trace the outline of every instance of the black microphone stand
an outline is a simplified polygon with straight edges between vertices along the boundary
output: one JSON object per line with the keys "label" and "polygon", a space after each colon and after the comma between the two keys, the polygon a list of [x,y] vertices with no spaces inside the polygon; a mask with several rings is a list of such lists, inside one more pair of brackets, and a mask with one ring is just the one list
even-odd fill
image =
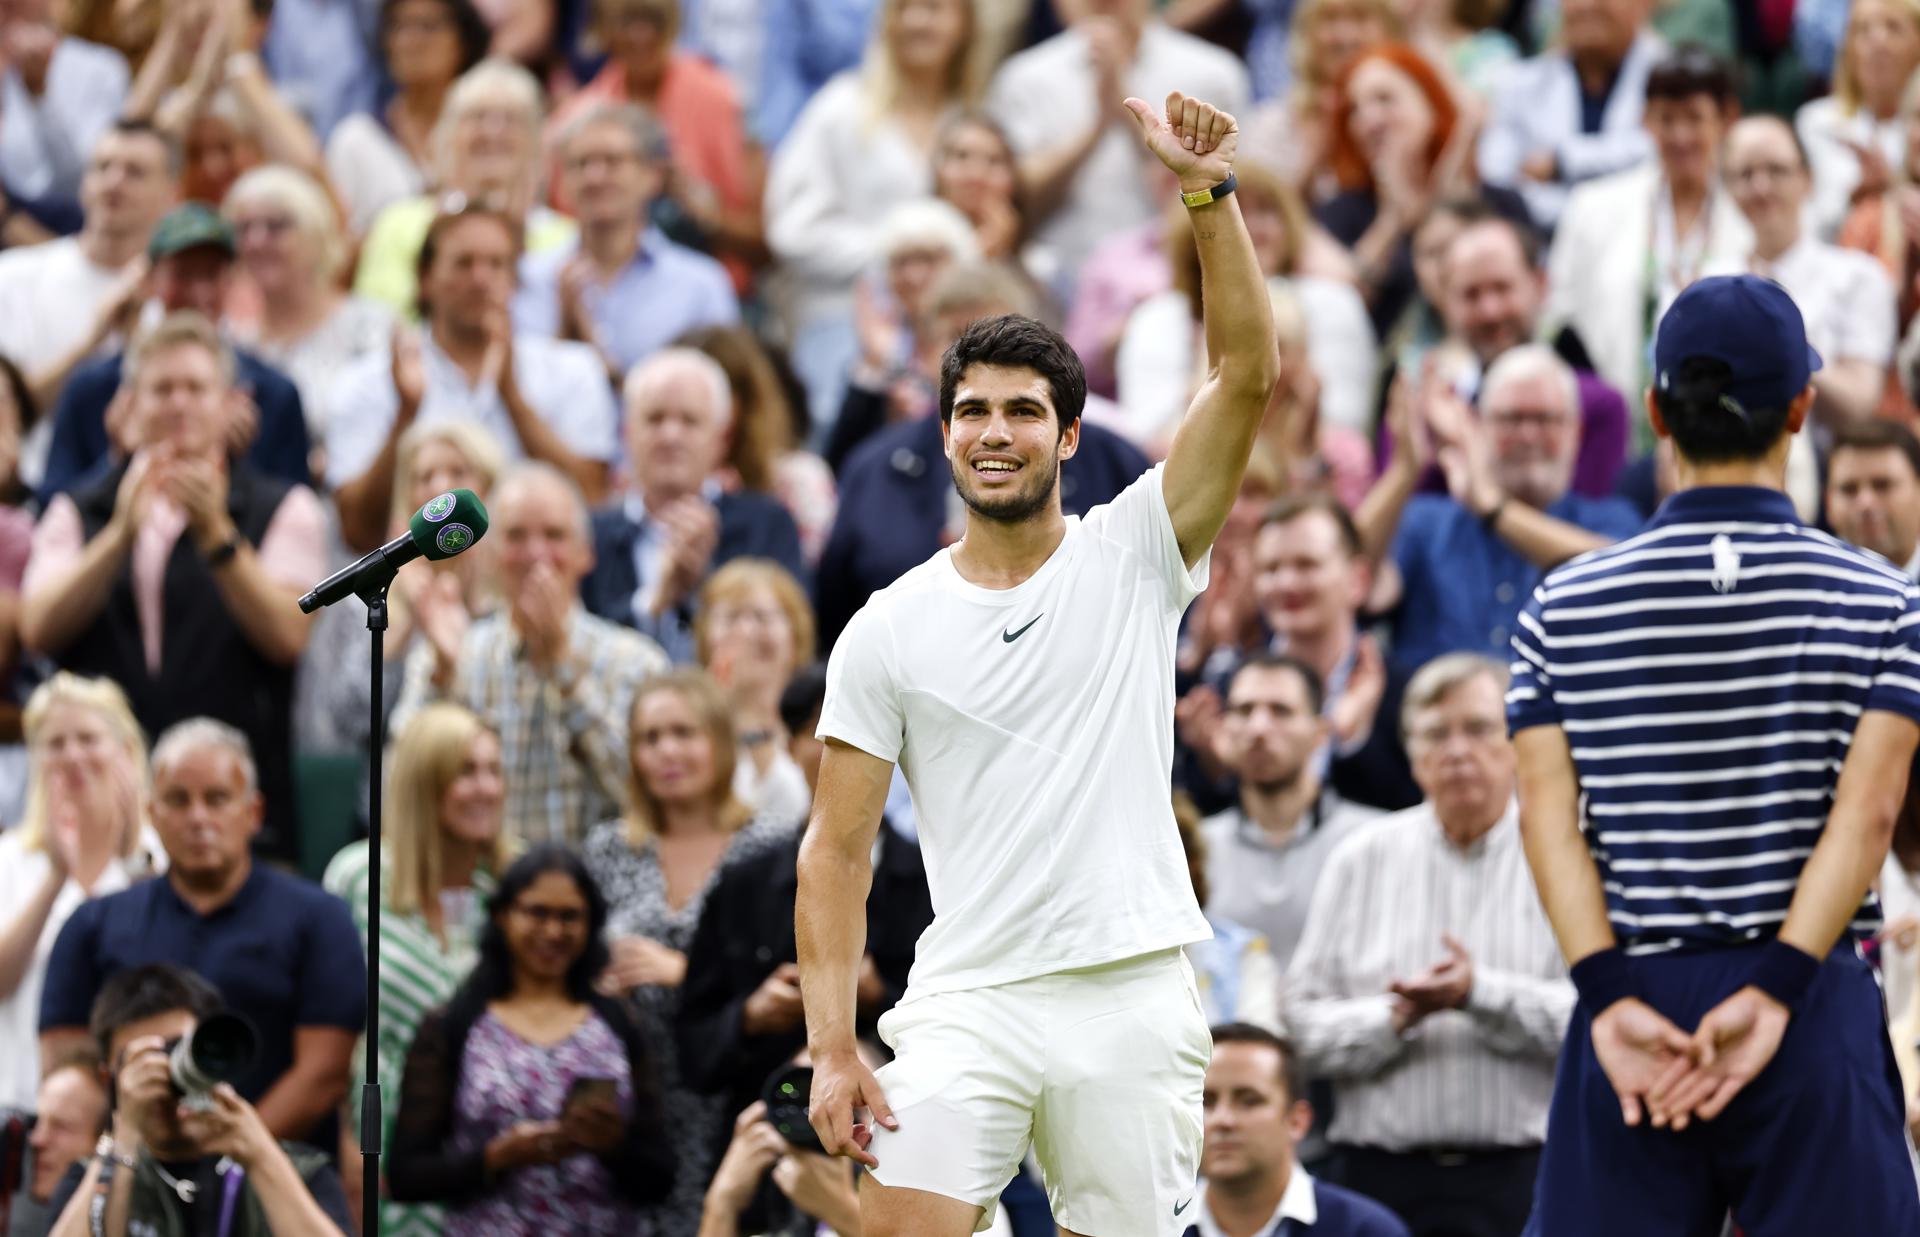
{"label": "black microphone stand", "polygon": [[383,1129],[381,1091],[378,1069],[380,942],[384,722],[384,636],[388,626],[387,595],[391,577],[357,594],[367,607],[367,626],[372,644],[369,767],[368,914],[366,983],[367,1016],[361,1118],[361,1148],[363,1177],[362,1230],[365,1237],[378,1237],[381,1230],[380,1203],[380,1163]]}

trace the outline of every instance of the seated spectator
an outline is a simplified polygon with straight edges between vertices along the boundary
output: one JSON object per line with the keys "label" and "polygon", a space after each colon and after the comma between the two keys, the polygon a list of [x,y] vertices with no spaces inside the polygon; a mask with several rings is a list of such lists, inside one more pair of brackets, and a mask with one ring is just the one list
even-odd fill
{"label": "seated spectator", "polygon": [[950,113],[941,125],[935,144],[932,163],[933,195],[958,209],[972,226],[980,257],[996,263],[1033,263],[1040,270],[1027,269],[1044,281],[1052,271],[1044,253],[1028,250],[1017,159],[1004,129],[985,111],[969,108]]}
{"label": "seated spectator", "polygon": [[478,206],[511,221],[517,259],[558,249],[574,240],[578,229],[572,220],[536,201],[536,188],[542,171],[539,144],[544,105],[541,84],[519,65],[490,58],[461,74],[449,92],[428,142],[435,158],[426,178],[433,194],[397,200],[380,211],[364,234],[352,290],[384,304],[405,318],[426,317],[423,249],[438,217]]}
{"label": "seated spectator", "polygon": [[[49,1204],[70,1168],[89,1159],[111,1113],[103,1063],[92,1046],[80,1045],[50,1064],[38,1087],[31,1109],[35,1117],[30,1143],[31,1175],[8,1202],[9,1219],[8,1237],[44,1237],[58,1217]],[[37,1060],[37,1051],[28,1055]]]}
{"label": "seated spectator", "polygon": [[1313,1231],[1315,1237],[1410,1237],[1399,1217],[1364,1196],[1310,1176],[1297,1159],[1297,1151],[1315,1120],[1294,1046],[1262,1026],[1239,1020],[1213,1026],[1213,1049],[1203,1088],[1205,1142],[1201,1161],[1202,1207],[1183,1237],[1266,1235]]}
{"label": "seated spectator", "polygon": [[130,87],[127,60],[117,51],[61,32],[52,0],[16,0],[9,7],[4,21],[8,63],[0,82],[0,176],[11,194],[33,198],[78,196],[90,152],[117,119]]}
{"label": "seated spectator", "polygon": [[1920,445],[1911,429],[1899,422],[1875,418],[1836,429],[1829,448],[1824,496],[1825,512],[1836,536],[1858,547],[1875,553],[1920,579]]}
{"label": "seated spectator", "polygon": [[0,1108],[29,1108],[42,1076],[38,1042],[38,1020],[45,973],[58,933],[75,910],[90,899],[117,893],[165,865],[164,850],[144,818],[147,791],[146,746],[123,693],[111,682],[58,673],[34,691],[26,709],[25,730],[31,768],[26,815],[0,837],[0,960]]}
{"label": "seated spectator", "polygon": [[[421,710],[397,738],[388,767],[380,905],[379,1080],[390,1094],[398,1094],[408,1050],[424,1017],[447,1002],[473,968],[485,918],[484,905],[506,865],[507,851],[500,824],[504,789],[500,739],[475,715],[455,704],[435,704]],[[365,943],[369,932],[369,843],[362,839],[343,848],[328,865],[322,886],[345,902]],[[384,1202],[380,1218],[382,1232],[403,1233],[418,1225],[440,1226],[445,1218],[439,1207]],[[343,1129],[341,1162],[350,1186],[360,1185],[359,1129]],[[382,1147],[392,1148],[397,1104],[383,1109]],[[354,1093],[365,1083],[363,1053],[354,1055]],[[357,1108],[348,1105],[349,1126],[358,1127]]]}
{"label": "seated spectator", "polygon": [[1563,0],[1560,46],[1535,55],[1506,72],[1494,92],[1489,120],[1478,144],[1478,167],[1484,182],[1521,191],[1533,218],[1544,228],[1553,229],[1573,188],[1583,182],[1625,171],[1646,161],[1652,152],[1642,120],[1650,71],[1668,52],[1664,40],[1651,28],[1651,0]]}
{"label": "seated spectator", "polygon": [[[1795,130],[1777,117],[1755,116],[1734,123],[1726,137],[1724,173],[1730,192],[1751,227],[1754,245],[1745,262],[1717,273],[1757,273],[1786,286],[1803,318],[1808,342],[1820,355],[1824,364],[1812,377],[1815,399],[1811,414],[1815,426],[1824,431],[1872,417],[1882,400],[1899,333],[1894,286],[1883,268],[1868,255],[1834,245],[1802,231],[1807,202],[1815,188]],[[1810,518],[1819,510],[1813,483],[1795,497],[1804,518]],[[1810,457],[1811,436],[1799,435],[1794,446]],[[1920,55],[1920,4],[1916,4],[1915,50]],[[1809,457],[1802,466],[1809,475],[1816,471]]]}
{"label": "seated spectator", "polygon": [[1370,554],[1389,554],[1385,578],[1372,596],[1376,605],[1398,608],[1390,666],[1405,675],[1445,652],[1477,650],[1504,659],[1515,618],[1546,570],[1572,557],[1638,531],[1642,517],[1625,499],[1589,499],[1570,488],[1579,435],[1578,385],[1571,369],[1544,345],[1528,344],[1509,350],[1489,368],[1481,384],[1478,418],[1441,377],[1431,377],[1409,403],[1418,403],[1448,482],[1448,495],[1412,494],[1413,479],[1423,466],[1420,431],[1409,425],[1394,429],[1400,449],[1358,516],[1363,545]]}
{"label": "seated spectator", "polygon": [[1470,131],[1446,82],[1423,55],[1405,44],[1384,44],[1360,53],[1340,82],[1340,121],[1332,135],[1330,159],[1341,191],[1317,208],[1317,217],[1334,238],[1351,249],[1377,336],[1385,335],[1418,293],[1411,239],[1433,199],[1459,193],[1481,197],[1495,212],[1520,222],[1529,220],[1526,205],[1512,190],[1491,184],[1476,187]]}
{"label": "seated spectator", "polygon": [[[1680,291],[1702,273],[1743,263],[1753,246],[1750,228],[1720,181],[1718,169],[1723,136],[1737,114],[1737,99],[1729,69],[1706,52],[1682,49],[1662,58],[1646,76],[1644,120],[1658,158],[1581,185],[1568,199],[1554,235],[1548,261],[1546,325],[1551,332],[1570,325],[1582,341],[1595,372],[1619,392],[1643,392],[1653,325]],[[1652,436],[1637,408],[1630,421],[1635,433],[1632,455],[1652,450]]]}
{"label": "seated spectator", "polygon": [[[1541,243],[1527,226],[1496,217],[1465,225],[1442,252],[1440,306],[1450,342],[1464,345],[1470,351],[1475,369],[1468,386],[1476,389],[1486,368],[1508,350],[1538,338],[1548,290]],[[1622,395],[1584,365],[1571,361],[1579,387],[1580,433],[1572,488],[1593,499],[1610,496],[1626,459],[1632,421],[1637,415]]]}
{"label": "seated spectator", "polygon": [[455,419],[474,420],[492,432],[513,458],[529,458],[558,468],[595,500],[604,490],[616,448],[617,418],[604,368],[589,346],[516,334],[509,311],[517,240],[511,219],[490,209],[470,207],[435,220],[419,253],[424,330],[418,334],[397,331],[385,352],[366,356],[336,379],[329,416],[328,478],[339,506],[342,534],[351,548],[365,551],[385,539],[399,440],[413,424]]}
{"label": "seated spectator", "polygon": [[1832,238],[1839,230],[1858,194],[1880,192],[1892,180],[1891,169],[1904,165],[1906,139],[1898,113],[1901,97],[1920,62],[1920,5],[1911,0],[1856,0],[1847,7],[1847,22],[1830,94],[1806,102],[1793,117],[1812,183],[1810,221],[1815,236]]}
{"label": "seated spectator", "polygon": [[[33,408],[49,409],[72,370],[112,338],[125,338],[142,301],[148,264],[143,260],[151,233],[173,203],[179,168],[179,150],[149,126],[119,121],[93,143],[79,190],[85,221],[78,235],[0,252],[0,352],[25,375]],[[23,445],[19,476],[29,487],[38,489],[45,470],[52,423],[48,417]]]}
{"label": "seated spectator", "polygon": [[635,104],[648,110],[665,129],[672,168],[664,188],[679,222],[676,239],[710,253],[725,263],[739,292],[746,293],[751,270],[766,259],[762,198],[765,179],[763,156],[746,135],[738,93],[723,71],[692,51],[675,47],[682,13],[678,0],[591,0],[596,33],[606,53],[605,67],[558,110],[548,127],[546,146],[554,148],[558,136],[579,115],[599,104]]}
{"label": "seated spectator", "polygon": [[312,446],[324,448],[331,389],[335,378],[364,356],[384,351],[395,319],[386,305],[344,292],[339,285],[348,247],[339,227],[338,211],[325,189],[308,175],[288,167],[273,166],[254,170],[241,177],[227,194],[221,209],[233,232],[241,272],[260,299],[260,316],[245,333],[259,357],[291,379],[298,391]]}
{"label": "seated spectator", "polygon": [[[713,1164],[728,1147],[726,1113],[750,1109],[761,1096],[766,1078],[805,1046],[805,1033],[797,977],[794,910],[800,832],[781,844],[723,864],[703,906],[690,944],[676,1028],[679,1057],[689,1087],[722,1098],[719,1124],[710,1131]],[[919,847],[890,826],[880,830],[867,906],[866,946],[856,992],[856,1022],[861,1035],[872,1037],[877,1019],[895,1004],[905,990],[917,940],[934,917]],[[779,701],[788,754],[798,765],[810,795],[825,746],[814,735],[825,690],[824,670],[811,666],[798,673]],[[749,1214],[765,1220],[764,1207]],[[715,1181],[729,1171],[723,1163]]]}
{"label": "seated spectator", "polygon": [[222,723],[198,717],[165,731],[153,747],[152,821],[168,856],[166,875],[80,906],[60,932],[51,959],[39,1017],[42,1060],[51,1060],[89,1026],[89,1015],[117,976],[161,960],[186,966],[219,986],[233,1009],[252,1023],[258,1039],[256,1061],[233,1084],[275,1135],[333,1150],[335,1111],[347,1092],[352,1049],[366,1017],[361,943],[344,904],[316,885],[252,860],[249,843],[260,826],[263,807],[246,738]]}
{"label": "seated spectator", "polygon": [[765,151],[778,150],[806,104],[838,74],[858,67],[870,39],[879,0],[766,0],[761,9],[763,33],[760,72],[749,90],[747,128],[750,135]]}
{"label": "seated spectator", "polygon": [[311,0],[277,0],[268,11],[258,52],[268,73],[292,109],[307,119],[320,142],[325,143],[346,119],[378,111],[387,96],[391,62],[381,55],[380,40],[373,28],[383,4],[364,5],[344,12],[333,6]]}
{"label": "seated spectator", "polygon": [[431,654],[409,658],[403,693],[392,718],[396,731],[403,730],[416,710],[435,699],[460,703],[485,720],[503,740],[503,766],[515,772],[506,792],[505,831],[521,843],[550,840],[577,844],[591,824],[614,815],[629,775],[626,725],[637,686],[668,668],[667,658],[652,640],[586,612],[577,598],[593,559],[587,505],[571,480],[547,464],[523,464],[507,472],[492,492],[490,533],[503,601],[500,610],[463,626],[457,612],[435,618],[460,630],[429,638]]}
{"label": "seated spectator", "polygon": [[1064,278],[1074,278],[1098,240],[1162,215],[1168,199],[1149,196],[1133,121],[1122,103],[1129,96],[1158,101],[1176,88],[1236,116],[1245,116],[1251,93],[1246,69],[1233,54],[1165,24],[1148,0],[1117,0],[1113,4],[1077,7],[1064,31],[1008,59],[994,77],[988,103],[1020,155],[1037,239],[1057,255]]}
{"label": "seated spectator", "polygon": [[[1301,197],[1272,171],[1241,159],[1236,168],[1240,204],[1260,267],[1271,285],[1285,288],[1298,301],[1306,331],[1307,353],[1322,385],[1317,408],[1327,424],[1363,434],[1372,427],[1376,339],[1365,304],[1351,284],[1303,273],[1302,264],[1311,223]],[[1187,209],[1177,203],[1169,215],[1167,246],[1174,288],[1141,304],[1130,317],[1117,354],[1118,398],[1140,443],[1165,443],[1184,412],[1207,367],[1200,314],[1201,298],[1199,258]]]}
{"label": "seated spectator", "polygon": [[[339,1179],[324,1154],[278,1135],[265,1115],[226,1082],[214,1087],[207,1107],[193,1111],[182,1104],[170,1081],[169,1047],[204,1020],[227,1009],[218,990],[188,967],[154,962],[131,968],[107,980],[92,1005],[87,1026],[111,1082],[111,1142],[69,1169],[52,1201],[57,1218],[50,1237],[83,1237],[92,1232],[121,1237],[161,1231],[200,1237],[330,1237],[350,1230],[346,1201]],[[106,1207],[104,1227],[91,1213],[98,1197],[124,1198],[125,1203]],[[115,1188],[115,1177],[130,1176],[129,1186]]]}
{"label": "seated spectator", "polygon": [[732,787],[736,796],[757,814],[801,825],[812,800],[807,781],[787,753],[790,737],[781,720],[780,700],[794,674],[814,660],[815,627],[812,609],[799,582],[782,565],[764,558],[737,558],[715,571],[702,587],[694,629],[696,658],[729,698],[741,758],[737,763]]}
{"label": "seated spectator", "polygon": [[1286,42],[1290,80],[1286,86],[1260,89],[1261,103],[1243,118],[1242,157],[1271,166],[1315,205],[1332,195],[1326,164],[1340,111],[1337,85],[1361,51],[1402,38],[1402,7],[1391,0],[1302,0],[1292,8]]}
{"label": "seated spectator", "polygon": [[794,366],[806,388],[815,424],[831,426],[858,350],[854,308],[854,284],[879,256],[873,224],[897,205],[924,197],[932,189],[934,142],[939,121],[949,108],[977,103],[988,73],[974,0],[935,0],[910,6],[903,0],[882,0],[875,36],[859,69],[840,73],[810,101],[770,163],[766,196],[768,242],[791,296],[785,319]]}
{"label": "seated spectator", "polygon": [[[95,482],[134,448],[127,439],[128,407],[135,395],[125,376],[125,350],[79,366],[66,383],[53,410],[50,448],[42,490],[44,500]],[[234,366],[222,437],[225,455],[240,457],[264,476],[300,487],[310,483],[310,442],[299,389],[282,373],[250,350],[235,348],[221,336]],[[192,312],[219,326],[233,286],[236,246],[233,230],[210,207],[191,203],[169,212],[154,230],[147,251],[150,267],[138,300],[150,293],[162,313]]]}
{"label": "seated spectator", "polygon": [[[727,700],[711,678],[701,671],[683,670],[648,681],[636,692],[631,718],[631,771],[626,815],[596,826],[583,847],[587,867],[606,895],[612,961],[601,980],[601,991],[631,996],[651,1034],[658,1030],[656,1058],[670,1126],[680,1131],[713,1131],[725,1120],[718,1095],[698,1093],[687,1081],[668,1029],[676,1024],[695,930],[724,863],[737,862],[792,843],[795,822],[754,815],[730,789],[740,754]],[[697,1228],[702,1197],[718,1151],[704,1136],[680,1139],[671,1149],[679,1169],[671,1196],[647,1214],[655,1232],[685,1233]]]}
{"label": "seated spectator", "polygon": [[472,0],[382,0],[376,45],[386,78],[394,83],[394,96],[378,109],[344,114],[327,134],[325,152],[327,179],[338,196],[352,237],[365,236],[384,207],[425,193],[435,160],[433,138],[455,81],[484,58],[490,34]]}
{"label": "seated spectator", "polygon": [[805,437],[804,410],[789,398],[788,388],[768,351],[747,328],[734,326],[701,329],[685,334],[676,343],[707,353],[726,371],[732,389],[735,425],[729,434],[726,461],[719,474],[724,489],[739,489],[775,495],[793,518],[799,533],[802,565],[809,571],[817,564],[838,507],[834,475],[824,459],[798,444]]}
{"label": "seated spectator", "polygon": [[636,105],[606,103],[579,111],[560,133],[556,145],[565,195],[581,225],[578,241],[528,259],[523,268],[523,293],[516,303],[516,328],[523,333],[582,341],[594,346],[615,385],[632,367],[688,329],[738,322],[740,310],[727,272],[712,258],[674,243],[648,222],[650,202],[659,195],[668,175],[665,132],[651,115]]}
{"label": "seated spectator", "polygon": [[1332,738],[1321,680],[1308,663],[1282,654],[1259,654],[1245,661],[1226,686],[1224,711],[1213,742],[1219,761],[1237,781],[1237,803],[1200,824],[1208,856],[1207,876],[1212,912],[1260,936],[1283,971],[1300,941],[1311,896],[1329,855],[1356,828],[1381,814],[1377,809],[1347,800],[1328,784],[1323,773]]}
{"label": "seated spectator", "polygon": [[[867,598],[956,538],[965,519],[944,448],[944,422],[931,406],[921,415],[878,431],[851,454],[841,472],[840,507],[816,576],[814,593],[823,644],[828,647]],[[1026,289],[1018,279],[998,277],[994,268],[956,268],[929,297],[929,321],[917,335],[924,372],[937,373],[938,359],[972,320],[1004,313],[1027,313],[1034,308]],[[1088,419],[1096,414],[1093,399],[1082,421],[1078,451],[1060,467],[1059,483],[1065,512],[1076,516],[1113,498],[1150,466],[1144,454],[1118,434]]]}
{"label": "seated spectator", "polygon": [[[418,559],[401,567],[390,588],[388,627],[382,644],[387,666],[401,671],[383,678],[384,706],[390,713],[409,674],[429,674],[436,656],[456,660],[468,625],[497,604],[488,569],[497,542],[489,540],[450,559]],[[318,613],[296,679],[295,734],[296,751],[364,754],[370,734],[371,649],[364,606],[341,603]],[[484,503],[506,466],[505,454],[489,432],[477,424],[458,420],[416,425],[403,435],[396,453],[396,481],[386,538],[401,535],[413,513],[436,495],[458,488],[471,489]],[[346,565],[343,553],[334,567]]]}
{"label": "seated spectator", "polygon": [[1559,1046],[1576,998],[1526,864],[1514,798],[1516,759],[1504,725],[1505,666],[1478,655],[1456,655],[1426,664],[1409,685],[1402,723],[1426,804],[1361,825],[1333,851],[1314,891],[1303,935],[1288,972],[1285,1010],[1305,1071],[1333,1083],[1334,1114],[1329,1131],[1345,1186],[1388,1206],[1420,1237],[1466,1232],[1518,1234],[1527,1221]]}
{"label": "seated spectator", "polygon": [[1208,910],[1210,895],[1207,872],[1211,862],[1210,850],[1201,829],[1201,816],[1190,797],[1175,791],[1173,810],[1195,895],[1213,933],[1211,939],[1191,943],[1183,947],[1194,974],[1200,1000],[1209,1024],[1237,1019],[1276,1029],[1279,1025],[1280,972],[1266,938],[1245,925]]}
{"label": "seated spectator", "polygon": [[[624,1005],[595,991],[594,980],[607,966],[608,903],[582,862],[565,845],[539,844],[508,867],[489,902],[476,967],[445,1006],[426,1015],[407,1055],[388,1176],[395,1202],[445,1204],[447,1237],[530,1237],[551,1232],[631,1232],[645,1206],[664,1197],[674,1177],[672,1123],[660,1100],[659,1062],[642,1027]],[[596,1079],[604,1090],[577,1098],[572,1089],[580,1079]]]}
{"label": "seated spectator", "polygon": [[57,496],[38,525],[24,595],[22,639],[66,669],[110,678],[127,689],[140,722],[150,734],[202,713],[243,729],[258,746],[267,825],[266,850],[284,859],[297,854],[291,764],[291,722],[294,668],[305,646],[310,622],[294,601],[324,574],[324,515],[313,493],[227,460],[226,439],[234,368],[231,355],[204,316],[185,310],[169,316],[136,343],[126,359],[133,454],[74,492]]}
{"label": "seated spectator", "polygon": [[[1449,333],[1441,308],[1445,302],[1443,270],[1445,256],[1454,239],[1468,227],[1500,216],[1479,197],[1459,194],[1438,199],[1426,212],[1411,234],[1411,259],[1414,276],[1414,293],[1395,321],[1385,326],[1380,343],[1381,374],[1375,385],[1383,406],[1392,390],[1394,377],[1401,373],[1418,374],[1427,353],[1447,340]],[[1382,438],[1382,449],[1391,446]]]}
{"label": "seated spectator", "polygon": [[797,575],[801,570],[797,528],[783,507],[772,496],[745,490],[726,491],[714,474],[723,461],[733,416],[731,388],[724,370],[704,353],[677,346],[656,354],[630,372],[624,389],[631,485],[619,505],[601,509],[593,515],[593,570],[581,587],[586,608],[601,618],[631,626],[656,640],[677,664],[693,661],[693,624],[700,586],[716,568],[742,555],[773,559]]}

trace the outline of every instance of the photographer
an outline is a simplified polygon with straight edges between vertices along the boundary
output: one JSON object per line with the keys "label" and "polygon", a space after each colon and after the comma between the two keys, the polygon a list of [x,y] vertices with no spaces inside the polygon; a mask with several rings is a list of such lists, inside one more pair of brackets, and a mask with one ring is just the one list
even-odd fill
{"label": "photographer", "polygon": [[[839,1237],[862,1237],[862,1224],[851,1167],[819,1151],[797,1147],[769,1121],[766,1103],[759,1100],[740,1113],[734,1124],[733,1137],[708,1188],[697,1237],[739,1237],[745,1231],[761,1231],[742,1222],[769,1171],[774,1183],[802,1214],[793,1218],[793,1222],[771,1231],[777,1234],[816,1234],[816,1220]],[[801,1123],[803,1137],[812,1130]]]}
{"label": "photographer", "polygon": [[276,1141],[255,1109],[223,1082],[201,1097],[207,1104],[186,1104],[172,1048],[223,1007],[220,996],[205,980],[179,967],[157,964],[122,971],[106,982],[93,1006],[89,1029],[116,1079],[110,1138],[103,1138],[90,1164],[71,1167],[52,1201],[59,1217],[49,1237],[119,1237],[138,1232],[235,1237],[331,1237],[348,1231],[346,1202],[337,1176],[320,1152]]}

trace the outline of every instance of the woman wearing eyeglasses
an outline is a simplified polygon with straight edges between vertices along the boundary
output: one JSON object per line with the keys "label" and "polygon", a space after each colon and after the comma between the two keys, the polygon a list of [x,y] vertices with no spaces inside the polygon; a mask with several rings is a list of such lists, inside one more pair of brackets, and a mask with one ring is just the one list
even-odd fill
{"label": "woman wearing eyeglasses", "polygon": [[592,982],[606,966],[606,901],[580,859],[564,846],[545,843],[508,867],[491,901],[475,969],[445,1007],[426,1016],[407,1056],[388,1172],[389,1193],[396,1202],[443,1202],[448,1237],[542,1237],[551,1233],[624,1234],[635,1231],[639,1206],[665,1197],[675,1170],[662,1118],[654,1059],[633,1016],[619,1003],[595,993]]}

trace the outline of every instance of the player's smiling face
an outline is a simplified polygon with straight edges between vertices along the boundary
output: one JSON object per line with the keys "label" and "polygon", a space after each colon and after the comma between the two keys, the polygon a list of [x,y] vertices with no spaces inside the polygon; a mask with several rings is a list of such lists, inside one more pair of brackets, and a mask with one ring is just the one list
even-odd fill
{"label": "player's smiling face", "polygon": [[1032,369],[977,365],[969,369],[955,390],[951,418],[943,428],[945,449],[958,492],[973,513],[1005,523],[1023,522],[1057,503],[1059,463],[1073,454],[1080,438],[1078,421],[1062,430],[1054,409],[1051,388],[1045,377]]}

